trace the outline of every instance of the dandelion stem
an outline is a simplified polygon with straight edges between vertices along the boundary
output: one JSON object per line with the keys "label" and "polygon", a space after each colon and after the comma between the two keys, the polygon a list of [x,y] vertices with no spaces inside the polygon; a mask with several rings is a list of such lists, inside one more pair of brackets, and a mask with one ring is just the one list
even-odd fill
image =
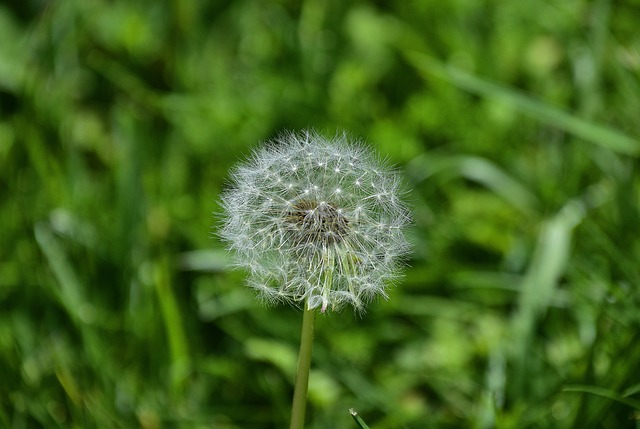
{"label": "dandelion stem", "polygon": [[305,304],[302,327],[300,348],[292,407],[290,429],[300,429],[304,428],[308,383],[311,360],[315,320],[315,309],[310,309]]}

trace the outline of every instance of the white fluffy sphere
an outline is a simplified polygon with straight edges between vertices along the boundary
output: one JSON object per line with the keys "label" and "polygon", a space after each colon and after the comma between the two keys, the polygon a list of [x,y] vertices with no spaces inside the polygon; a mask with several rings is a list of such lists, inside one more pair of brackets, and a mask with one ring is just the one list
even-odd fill
{"label": "white fluffy sphere", "polygon": [[364,305],[377,296],[386,297],[385,287],[399,275],[403,257],[410,251],[404,232],[410,221],[409,211],[401,200],[404,192],[399,175],[362,143],[350,143],[344,134],[330,139],[309,131],[297,134],[287,133],[266,144],[232,172],[230,187],[223,193],[224,223],[219,234],[236,254],[236,263],[249,271],[249,283],[267,302],[284,301],[296,304],[306,303],[308,308],[337,309],[349,303],[361,312]]}

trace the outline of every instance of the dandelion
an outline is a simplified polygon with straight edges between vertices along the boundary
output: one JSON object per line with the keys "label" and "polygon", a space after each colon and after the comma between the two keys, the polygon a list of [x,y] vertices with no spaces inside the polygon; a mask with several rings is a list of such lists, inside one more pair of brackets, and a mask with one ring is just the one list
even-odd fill
{"label": "dandelion", "polygon": [[325,312],[329,308],[337,310],[348,304],[363,312],[366,304],[376,297],[387,297],[385,289],[399,274],[403,257],[410,250],[403,231],[409,222],[408,212],[402,200],[403,188],[398,174],[362,143],[350,143],[344,135],[329,139],[308,131],[299,134],[287,133],[266,144],[232,172],[231,185],[222,198],[225,215],[221,235],[235,253],[238,266],[246,268],[249,274],[248,282],[266,302],[286,302]]}
{"label": "dandelion", "polygon": [[304,428],[306,402],[316,308],[324,313],[328,308],[336,310],[350,303],[357,311],[364,311],[365,304],[378,296],[386,297],[385,287],[398,277],[402,258],[410,250],[403,231],[409,222],[408,212],[402,201],[403,187],[398,175],[363,144],[349,142],[344,135],[329,140],[313,132],[284,134],[255,152],[250,159],[238,166],[232,173],[231,187],[223,194],[224,222],[220,234],[235,252],[237,264],[249,272],[248,283],[268,302],[284,301],[304,307],[300,350],[293,398],[290,429]]}

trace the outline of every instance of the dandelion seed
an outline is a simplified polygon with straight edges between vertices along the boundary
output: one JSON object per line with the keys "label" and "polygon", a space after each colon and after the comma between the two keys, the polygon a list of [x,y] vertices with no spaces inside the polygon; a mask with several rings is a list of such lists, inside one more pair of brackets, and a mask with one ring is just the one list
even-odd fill
{"label": "dandelion seed", "polygon": [[[411,220],[404,204],[397,174],[364,145],[347,141],[343,135],[329,140],[311,131],[299,134],[288,133],[267,144],[232,172],[231,187],[223,194],[224,220],[221,236],[236,254],[236,264],[249,272],[248,283],[268,302],[283,301],[295,304],[306,304],[308,309],[318,308],[323,312],[330,308],[336,310],[348,304],[362,312],[366,303],[379,296],[386,297],[386,286],[399,276],[402,260],[410,248],[403,232]],[[269,174],[279,178],[275,181],[268,180]]]}

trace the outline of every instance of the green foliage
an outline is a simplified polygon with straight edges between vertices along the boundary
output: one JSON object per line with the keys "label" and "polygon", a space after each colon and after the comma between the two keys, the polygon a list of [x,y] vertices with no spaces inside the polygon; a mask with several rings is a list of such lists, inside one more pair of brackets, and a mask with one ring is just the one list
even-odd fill
{"label": "green foliage", "polygon": [[0,401],[1,428],[210,428],[283,427],[287,426],[302,314],[288,307],[264,308],[243,285],[243,273],[227,270],[227,256],[215,234],[219,195],[229,168],[259,142],[283,130],[313,127],[330,135],[343,128],[368,141],[406,171],[412,190],[414,253],[404,281],[362,318],[347,312],[318,317],[309,395],[308,428],[354,427],[347,410],[355,408],[371,428],[636,428],[640,387],[640,178],[638,174],[640,67],[637,0],[477,2],[471,0],[404,2],[274,1],[158,1],[52,0],[0,3]]}

